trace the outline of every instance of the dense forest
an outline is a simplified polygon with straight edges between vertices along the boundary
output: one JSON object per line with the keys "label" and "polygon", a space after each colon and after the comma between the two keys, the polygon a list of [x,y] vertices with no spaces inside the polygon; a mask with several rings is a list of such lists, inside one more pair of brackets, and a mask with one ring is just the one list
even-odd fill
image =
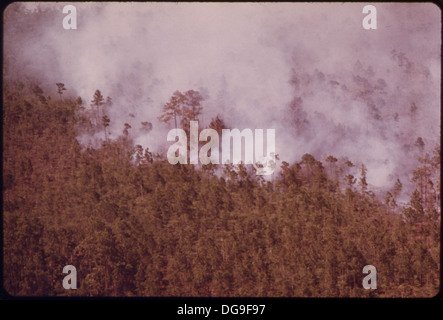
{"label": "dense forest", "polygon": [[[53,92],[45,92],[37,84],[26,81],[12,81],[3,85],[3,284],[9,294],[23,296],[153,296],[246,297],[419,297],[435,295],[439,290],[440,259],[440,146],[429,154],[423,152],[419,160],[420,165],[411,174],[416,187],[405,206],[398,199],[402,186],[400,180],[383,196],[374,193],[366,181],[367,168],[358,164],[359,176],[353,176],[350,170],[355,164],[335,154],[320,160],[308,153],[295,162],[279,161],[279,168],[269,179],[256,175],[252,166],[213,165],[201,166],[170,164],[164,155],[135,144],[131,136],[132,127],[126,123],[118,137],[109,135],[107,128],[113,120],[106,112],[108,101],[98,90],[85,101],[69,97],[69,89],[61,83],[54,84]],[[64,265],[73,265],[77,268],[78,290],[65,290],[62,285]],[[364,265],[377,267],[377,290],[365,290],[362,286]],[[99,146],[79,144],[78,137],[82,135],[98,136]],[[165,105],[165,114],[154,116],[173,121],[170,105]],[[217,129],[224,127],[223,119],[215,118],[210,126]],[[140,128],[150,124],[140,120]]]}

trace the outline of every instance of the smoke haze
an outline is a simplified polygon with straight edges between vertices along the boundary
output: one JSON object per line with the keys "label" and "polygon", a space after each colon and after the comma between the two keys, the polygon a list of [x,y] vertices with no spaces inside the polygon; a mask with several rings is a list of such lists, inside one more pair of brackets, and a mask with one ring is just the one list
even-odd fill
{"label": "smoke haze", "polygon": [[[206,97],[199,127],[207,126],[218,113],[230,128],[276,128],[276,149],[281,159],[289,162],[298,161],[303,154],[310,153],[322,161],[329,154],[365,164],[368,169],[368,183],[376,187],[391,187],[398,177],[405,184],[409,179],[410,170],[417,165],[415,158],[419,153],[413,142],[421,136],[428,152],[440,143],[440,63],[441,33],[440,10],[433,4],[415,4],[405,3],[377,4],[377,30],[365,30],[362,26],[364,4],[242,3],[69,3],[77,7],[78,30],[65,30],[62,26],[64,3],[26,4],[13,3],[5,10],[4,49],[6,57],[5,68],[17,70],[24,65],[27,72],[46,82],[56,96],[55,82],[63,82],[72,96],[81,96],[88,106],[96,88],[114,100],[109,113],[111,138],[120,135],[125,122],[130,123],[134,142],[156,151],[166,145],[166,135],[170,127],[156,120],[174,91],[198,90]],[[154,129],[147,134],[139,130],[141,121],[151,121]]]}

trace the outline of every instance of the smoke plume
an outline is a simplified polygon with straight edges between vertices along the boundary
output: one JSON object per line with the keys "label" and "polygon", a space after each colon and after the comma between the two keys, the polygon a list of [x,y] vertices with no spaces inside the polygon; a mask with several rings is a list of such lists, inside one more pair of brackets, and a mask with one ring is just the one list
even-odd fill
{"label": "smoke plume", "polygon": [[[276,128],[276,150],[282,160],[297,161],[307,152],[323,161],[327,155],[346,157],[357,163],[364,163],[368,169],[368,183],[376,187],[390,188],[399,177],[405,185],[420,153],[414,143],[418,137],[423,138],[427,152],[440,143],[440,56],[441,40],[440,9],[433,4],[403,3],[377,4],[377,30],[365,30],[362,26],[364,4],[253,3],[72,3],[77,9],[77,30],[65,30],[62,26],[64,3],[13,3],[6,9],[4,30],[5,70],[24,70],[47,84],[56,97],[55,82],[63,82],[72,96],[80,96],[89,103],[96,89],[113,99],[109,112],[111,138],[120,135],[125,123],[130,123],[134,142],[154,150],[164,148],[169,127],[157,120],[163,106],[175,91],[199,90],[205,97],[199,127],[207,126],[212,118],[219,114],[231,128]],[[140,131],[141,121],[150,121],[154,126],[150,132]]]}

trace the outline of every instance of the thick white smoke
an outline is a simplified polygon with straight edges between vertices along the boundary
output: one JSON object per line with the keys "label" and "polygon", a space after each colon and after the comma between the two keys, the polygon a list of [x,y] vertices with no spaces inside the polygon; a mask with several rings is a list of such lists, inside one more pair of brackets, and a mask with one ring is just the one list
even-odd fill
{"label": "thick white smoke", "polygon": [[[416,164],[413,144],[417,137],[422,137],[428,150],[440,143],[440,9],[432,4],[413,4],[407,3],[377,4],[377,30],[365,30],[362,26],[364,4],[242,3],[72,3],[77,9],[78,30],[64,30],[62,24],[64,3],[30,4],[23,5],[14,3],[5,12],[5,46],[15,42],[17,59],[30,62],[29,69],[53,82],[63,82],[89,103],[96,88],[114,100],[110,113],[112,138],[121,134],[125,122],[131,124],[135,142],[155,150],[165,145],[168,127],[157,120],[163,105],[175,91],[199,90],[207,97],[203,104],[204,110],[200,121],[203,126],[219,113],[231,128],[276,128],[276,150],[281,159],[291,162],[297,160],[305,153],[311,153],[322,161],[329,154],[365,163],[368,169],[368,182],[374,186],[390,187],[398,176],[407,184],[408,173]],[[8,25],[9,11],[19,10],[33,21],[33,37],[27,37]],[[154,129],[147,134],[139,130],[141,121],[151,121]],[[413,103],[417,108],[415,113],[410,110]],[[37,18],[48,15],[49,19]]]}

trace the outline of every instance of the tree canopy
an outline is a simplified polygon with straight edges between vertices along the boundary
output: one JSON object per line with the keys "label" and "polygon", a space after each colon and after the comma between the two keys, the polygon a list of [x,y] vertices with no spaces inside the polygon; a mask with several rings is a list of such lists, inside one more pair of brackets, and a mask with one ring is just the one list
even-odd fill
{"label": "tree canopy", "polygon": [[[167,296],[342,297],[418,297],[435,295],[439,291],[440,259],[440,148],[431,155],[422,155],[421,166],[412,174],[417,187],[406,206],[394,202],[403,187],[399,179],[387,198],[375,196],[366,181],[367,167],[359,163],[360,176],[354,177],[349,170],[354,164],[333,154],[323,160],[307,154],[293,163],[282,161],[280,170],[270,182],[256,175],[252,167],[225,165],[219,170],[183,165],[171,165],[161,156],[133,143],[128,132],[132,127],[126,122],[120,136],[109,137],[106,130],[112,119],[103,113],[101,123],[97,122],[98,111],[105,103],[100,90],[96,91],[91,102],[97,113],[89,113],[82,105],[82,99],[61,98],[48,100],[41,87],[20,83],[6,85],[4,89],[3,148],[3,217],[4,237],[3,276],[5,289],[12,295],[41,296]],[[166,104],[160,119],[166,122],[181,120],[174,125],[183,125],[200,114],[202,98],[198,92],[190,90],[185,93],[176,92]],[[378,272],[378,290],[366,290],[362,288],[363,266],[375,265]],[[78,290],[64,290],[62,286],[64,265],[75,265],[78,271]],[[104,130],[106,142],[96,148],[80,145],[77,136]],[[218,117],[211,122],[212,129],[220,130],[226,126],[222,118]],[[147,135],[152,127],[146,120],[144,125]]]}

